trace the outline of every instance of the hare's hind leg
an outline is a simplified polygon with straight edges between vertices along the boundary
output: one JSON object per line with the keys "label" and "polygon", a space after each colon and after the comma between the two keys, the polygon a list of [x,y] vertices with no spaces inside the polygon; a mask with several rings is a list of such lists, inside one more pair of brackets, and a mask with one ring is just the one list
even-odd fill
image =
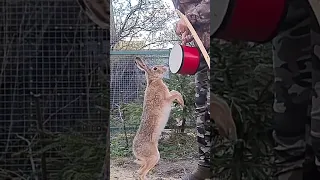
{"label": "hare's hind leg", "polygon": [[146,180],[146,176],[149,171],[157,164],[160,158],[160,155],[158,151],[157,154],[158,155],[154,155],[150,157],[146,160],[146,164],[144,168],[142,169],[141,170],[140,176],[140,180]]}
{"label": "hare's hind leg", "polygon": [[146,166],[146,162],[143,158],[143,160],[139,159],[137,159],[133,161],[135,162],[135,163],[139,165],[140,165],[140,167],[138,171],[136,172],[140,175],[142,171],[145,167]]}
{"label": "hare's hind leg", "polygon": [[147,163],[145,162],[147,161],[141,161],[140,167],[138,171],[136,172],[140,175],[145,168]]}

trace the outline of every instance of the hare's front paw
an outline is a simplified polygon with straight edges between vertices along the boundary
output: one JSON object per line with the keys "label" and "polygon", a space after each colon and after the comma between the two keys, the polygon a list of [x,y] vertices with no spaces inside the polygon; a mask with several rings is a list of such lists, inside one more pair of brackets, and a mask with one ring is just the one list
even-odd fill
{"label": "hare's front paw", "polygon": [[184,101],[182,96],[181,93],[177,92],[179,91],[172,90],[171,92],[170,90],[171,98],[172,96],[175,101],[176,99],[178,103],[183,107],[184,107]]}

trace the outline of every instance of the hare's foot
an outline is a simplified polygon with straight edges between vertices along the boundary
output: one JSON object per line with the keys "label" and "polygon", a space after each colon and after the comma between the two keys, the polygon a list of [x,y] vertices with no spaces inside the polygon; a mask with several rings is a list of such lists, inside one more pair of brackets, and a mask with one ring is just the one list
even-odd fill
{"label": "hare's foot", "polygon": [[169,95],[168,99],[170,102],[171,104],[175,99],[183,108],[184,106],[184,101],[182,95],[177,91],[173,90],[171,91],[170,92],[170,97]]}
{"label": "hare's foot", "polygon": [[146,163],[143,169],[142,168],[139,174],[140,176],[140,180],[146,180],[146,176],[150,170],[154,168],[154,167],[158,162],[160,158],[160,154],[159,153],[156,155],[154,155],[147,159],[149,160],[146,160]]}
{"label": "hare's foot", "polygon": [[145,168],[146,166],[146,164],[142,164],[137,172],[139,174],[141,174]]}

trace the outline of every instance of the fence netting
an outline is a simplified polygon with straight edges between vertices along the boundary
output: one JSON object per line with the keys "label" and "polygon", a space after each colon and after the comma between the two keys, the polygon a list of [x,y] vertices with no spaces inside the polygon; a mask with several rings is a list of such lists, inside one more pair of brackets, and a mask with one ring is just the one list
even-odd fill
{"label": "fence netting", "polygon": [[[41,134],[52,134],[74,130],[89,136],[99,136],[105,132],[104,126],[108,116],[101,107],[108,103],[103,97],[108,95],[105,86],[109,83],[105,81],[107,70],[106,63],[109,44],[108,45],[109,32],[101,29],[93,23],[83,14],[76,0],[0,0],[0,68],[0,179],[10,176],[4,172],[16,173],[26,178],[43,171],[40,157],[33,157],[30,151],[30,144],[41,141]],[[47,161],[52,161],[59,159],[54,150],[46,153]],[[58,167],[47,166],[47,173],[54,172]],[[34,147],[33,151],[38,151],[37,147]]]}

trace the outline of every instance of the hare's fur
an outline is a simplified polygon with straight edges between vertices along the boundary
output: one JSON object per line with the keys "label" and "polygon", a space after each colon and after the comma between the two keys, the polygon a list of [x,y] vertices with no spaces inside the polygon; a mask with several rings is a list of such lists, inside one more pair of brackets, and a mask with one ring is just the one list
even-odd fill
{"label": "hare's fur", "polygon": [[139,177],[141,180],[145,180],[148,172],[159,162],[160,156],[158,149],[158,141],[161,134],[168,120],[170,114],[172,102],[175,100],[181,105],[184,106],[184,102],[182,97],[180,93],[176,91],[169,91],[168,87],[165,84],[162,79],[164,74],[168,69],[167,67],[163,66],[156,66],[149,68],[140,58],[136,58],[136,63],[139,69],[145,71],[146,78],[147,82],[147,86],[145,91],[142,117],[141,121],[140,126],[133,141],[133,152],[136,158],[135,163],[139,164],[140,168],[138,171]]}
{"label": "hare's fur", "polygon": [[212,118],[215,122],[221,135],[229,139],[234,141],[237,140],[237,131],[236,126],[234,120],[232,116],[231,110],[228,104],[221,98],[220,98],[213,93],[211,91],[210,96],[210,118]]}

